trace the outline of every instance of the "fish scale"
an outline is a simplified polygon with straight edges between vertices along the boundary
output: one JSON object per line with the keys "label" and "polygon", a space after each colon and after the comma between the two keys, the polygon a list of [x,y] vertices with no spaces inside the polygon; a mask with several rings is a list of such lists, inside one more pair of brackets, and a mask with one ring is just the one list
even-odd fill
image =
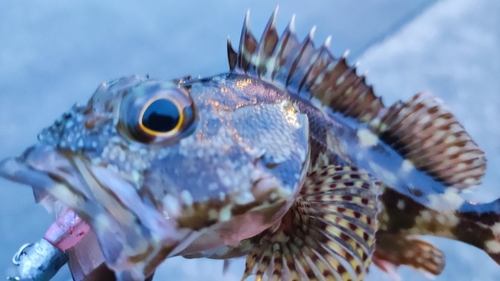
{"label": "fish scale", "polygon": [[[442,182],[446,185],[433,184],[429,194],[436,194],[445,204],[449,201],[458,200],[459,205],[451,207],[448,213],[444,214],[429,202],[422,190],[414,186],[412,181],[401,188],[386,186],[380,198],[383,206],[379,219],[381,229],[386,229],[388,225],[393,225],[391,231],[415,234],[433,234],[467,242],[485,250],[498,262],[497,254],[498,246],[489,247],[484,243],[485,236],[491,241],[490,245],[498,245],[498,235],[492,230],[499,218],[497,209],[498,200],[479,208],[475,208],[456,195],[460,190],[478,184],[484,173],[486,161],[483,153],[467,134],[452,114],[428,93],[418,94],[406,103],[398,102],[386,109],[380,99],[373,94],[373,87],[365,85],[365,77],[356,75],[355,68],[348,67],[344,57],[337,61],[329,54],[325,59],[309,60],[304,67],[312,73],[320,66],[321,80],[303,74],[303,85],[316,85],[307,89],[311,99],[319,100],[322,106],[328,107],[327,114],[333,117],[340,115],[358,120],[358,136],[362,146],[374,147],[383,152],[388,151],[378,144],[382,141],[407,159],[403,159],[401,169],[382,169],[377,164],[367,168],[373,175],[390,184],[394,176],[409,177],[404,173],[412,170],[423,171],[432,177],[434,182]],[[287,63],[282,63],[283,58],[278,55],[284,47],[279,42],[272,56],[281,66],[290,64],[288,77],[293,77],[296,65],[301,63],[300,56],[290,55]],[[467,224],[467,228],[444,222],[442,218],[447,216],[453,221],[460,221],[460,217],[477,214],[488,227],[481,226],[465,219],[463,223]],[[289,90],[300,95],[301,89],[293,87],[289,79],[274,79],[270,78],[274,84],[281,84]],[[485,233],[489,233],[477,240],[466,234],[471,229]],[[304,47],[311,42],[311,33],[299,47],[294,47],[297,53],[303,53]],[[278,40],[296,36],[288,34],[293,28],[293,18],[290,26]],[[260,68],[240,64],[239,68],[246,73],[252,73],[251,69]],[[242,38],[251,38],[247,19],[245,25]],[[244,54],[250,52],[240,46],[239,52]],[[321,47],[316,53],[323,54],[325,48]],[[351,157],[356,159],[353,163],[359,162],[363,157]],[[404,202],[398,206],[392,207],[394,202]],[[368,123],[367,130],[362,130],[364,123]],[[353,120],[341,120],[351,125]],[[230,65],[231,69],[238,68],[238,65]],[[272,23],[265,28],[275,28]],[[424,224],[414,224],[421,219]],[[433,222],[431,217],[441,221]],[[380,244],[380,249],[388,247]],[[296,39],[291,45],[297,45]],[[382,238],[385,232],[379,232]],[[413,210],[413,215],[406,213]],[[441,263],[440,270],[445,266]],[[406,264],[412,266],[411,261]],[[264,34],[271,32],[266,30]]]}
{"label": "fish scale", "polygon": [[[397,279],[397,266],[409,266],[437,276],[445,266],[444,252],[414,235],[435,235],[468,243],[483,250],[500,264],[500,199],[486,204],[464,201],[459,193],[479,184],[486,168],[486,157],[451,112],[429,93],[419,93],[406,102],[399,101],[387,107],[362,75],[347,63],[346,55],[336,59],[328,50],[331,37],[317,49],[313,43],[314,28],[301,42],[294,33],[294,17],[280,37],[277,31],[275,10],[259,41],[251,34],[248,14],[244,21],[239,48],[236,52],[228,39],[229,72],[209,78],[164,80],[135,76],[122,78],[100,86],[87,105],[77,105],[39,135],[39,141],[18,158],[9,158],[0,162],[0,176],[33,186],[37,200],[48,205],[63,204],[64,217],[76,217],[75,226],[90,226],[89,234],[76,238],[63,231],[58,237],[46,236],[45,240],[69,254],[71,269],[79,281],[92,278],[87,263],[105,263],[118,280],[143,280],[151,277],[158,265],[172,257],[228,259],[247,255],[244,279],[254,274],[257,280],[364,280],[372,263]],[[161,129],[143,113],[157,100],[174,106],[156,109],[155,114],[178,121],[174,129]],[[38,280],[43,277],[30,275],[22,277]]]}

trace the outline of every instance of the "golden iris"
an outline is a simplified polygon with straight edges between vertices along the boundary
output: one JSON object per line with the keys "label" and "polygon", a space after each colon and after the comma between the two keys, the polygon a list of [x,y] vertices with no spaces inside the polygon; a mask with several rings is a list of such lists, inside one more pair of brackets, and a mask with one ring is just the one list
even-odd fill
{"label": "golden iris", "polygon": [[194,104],[189,92],[189,88],[180,87],[176,84],[166,81],[151,80],[137,84],[125,93],[120,108],[120,115],[117,129],[121,135],[133,141],[149,144],[169,145],[177,142],[184,137],[192,133],[197,122],[197,116]]}

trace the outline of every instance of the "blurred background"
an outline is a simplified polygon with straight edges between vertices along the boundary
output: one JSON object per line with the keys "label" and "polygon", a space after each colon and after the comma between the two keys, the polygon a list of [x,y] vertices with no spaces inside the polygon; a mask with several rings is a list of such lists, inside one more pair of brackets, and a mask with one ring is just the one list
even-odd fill
{"label": "blurred background", "polygon": [[[149,74],[153,77],[176,78],[189,74],[207,76],[227,71],[226,40],[228,36],[237,44],[245,12],[251,8],[251,27],[258,39],[274,8],[279,4],[278,27],[281,32],[295,13],[298,37],[306,36],[313,25],[317,26],[315,42],[320,45],[328,35],[332,35],[331,50],[337,57],[350,48],[349,62],[360,61],[359,72],[367,72],[368,80],[387,105],[399,99],[406,100],[418,91],[429,90],[444,100],[487,155],[488,169],[482,186],[476,193],[464,195],[470,200],[491,201],[500,196],[500,62],[500,0],[403,1],[397,0],[348,1],[344,0],[282,1],[271,0],[248,1],[117,1],[80,0],[66,1],[3,0],[0,9],[0,159],[21,153],[24,148],[36,141],[36,134],[76,102],[86,102],[99,83],[132,74]],[[39,240],[53,219],[42,207],[34,204],[30,188],[0,180],[0,279],[16,273],[10,259],[22,244]],[[442,275],[434,280],[500,280],[500,267],[481,251],[462,243],[426,237],[430,241],[443,249],[447,257],[447,265]],[[158,269],[155,280],[240,280],[244,267],[244,259],[232,261],[228,272],[222,277],[222,262],[203,259],[193,260],[173,258]],[[422,274],[402,267],[399,271],[403,280],[428,280]],[[390,280],[375,267],[367,280]],[[54,280],[70,280],[69,272],[65,268]]]}

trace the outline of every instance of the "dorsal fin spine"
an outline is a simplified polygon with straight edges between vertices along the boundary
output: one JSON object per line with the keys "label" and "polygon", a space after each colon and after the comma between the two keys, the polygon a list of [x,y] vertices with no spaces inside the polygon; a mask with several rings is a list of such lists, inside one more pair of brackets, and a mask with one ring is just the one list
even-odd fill
{"label": "dorsal fin spine", "polygon": [[342,67],[343,63],[341,60],[339,61],[332,60],[323,73],[324,77],[315,87],[311,89],[311,92],[316,92],[317,94],[316,96],[321,100],[323,104],[329,106],[329,105],[334,97],[327,92],[331,90],[331,86],[337,79],[337,74],[339,67]]}
{"label": "dorsal fin spine", "polygon": [[[300,82],[297,90],[299,93],[302,92],[303,87],[304,87],[310,78],[310,75],[312,71],[314,68],[314,64],[317,62],[321,52],[317,51],[313,53],[310,59],[312,62],[310,66],[305,72],[305,74]],[[308,97],[311,98],[311,97],[312,96]]]}
{"label": "dorsal fin spine", "polygon": [[265,75],[267,71],[268,61],[271,59],[279,39],[276,29],[276,18],[278,7],[277,7],[268,22],[261,38],[259,42],[257,47],[256,66],[257,75],[260,77]]}
{"label": "dorsal fin spine", "polygon": [[303,72],[301,66],[304,64],[308,65],[307,61],[311,58],[311,51],[314,51],[314,45],[312,39],[313,31],[302,41],[302,43],[294,48],[299,51],[295,51],[295,55],[291,61],[290,59],[290,71],[286,80],[286,84],[296,88],[298,93],[298,85],[301,83],[295,83],[299,78],[302,82],[302,78],[304,78],[304,75],[300,75],[301,71]]}
{"label": "dorsal fin spine", "polygon": [[228,61],[229,67],[231,71],[234,71],[236,67],[237,63],[238,55],[234,50],[232,47],[232,45],[230,40],[228,37],[227,41],[227,45]]}
{"label": "dorsal fin spine", "polygon": [[[307,92],[315,85],[317,81],[321,81],[325,75],[323,73],[328,66],[334,59],[328,50],[329,41],[331,37],[329,36],[321,48],[316,52],[316,56],[307,73],[306,74],[302,84],[300,86],[299,92],[305,86]],[[312,93],[310,97],[312,99]]]}
{"label": "dorsal fin spine", "polygon": [[250,11],[247,11],[243,26],[241,35],[239,51],[238,56],[238,64],[237,66],[241,68],[245,71],[247,71],[251,65],[251,61],[256,48],[257,42],[255,38],[251,32],[249,24]]}
{"label": "dorsal fin spine", "polygon": [[[243,25],[242,36],[234,70],[262,79],[285,88],[290,94],[310,99],[315,98],[314,105],[329,107],[332,111],[366,124],[367,128],[383,142],[399,153],[406,160],[404,169],[416,168],[429,174],[446,185],[463,189],[480,182],[486,163],[483,153],[472,140],[458,121],[436,98],[425,94],[418,94],[405,103],[398,101],[389,107],[385,107],[381,98],[375,95],[372,86],[367,85],[365,77],[356,73],[356,66],[349,66],[346,60],[348,50],[337,60],[328,51],[329,39],[317,50],[312,42],[314,28],[300,44],[294,32],[294,16],[280,38],[276,36],[275,25],[276,11],[269,21],[261,40],[257,43],[250,30],[248,13]],[[234,64],[234,55],[228,47],[230,67]],[[453,175],[444,170],[448,167],[458,175]]]}
{"label": "dorsal fin spine", "polygon": [[274,52],[273,56],[276,61],[271,77],[272,81],[278,80],[277,77],[281,76],[280,72],[285,72],[285,67],[286,62],[285,58],[297,44],[298,42],[297,38],[294,32],[295,27],[295,16],[293,16],[289,23],[285,30],[284,30],[282,35],[279,39],[277,46]]}
{"label": "dorsal fin spine", "polygon": [[[363,76],[359,76],[355,81],[351,87],[350,89],[351,93],[349,95],[354,98],[356,98],[362,101],[364,100],[366,93],[367,92],[363,90],[363,86],[365,82],[365,77]],[[348,116],[355,116],[356,118],[361,114],[360,109],[357,105],[357,103],[355,102],[349,102],[347,98],[345,102],[349,104],[345,111],[345,115]]]}
{"label": "dorsal fin spine", "polygon": [[[327,38],[324,44],[318,49],[314,48],[313,38],[315,27],[312,28],[308,36],[300,44],[295,34],[294,16],[281,36],[277,38],[275,26],[277,9],[271,17],[259,42],[256,41],[250,30],[249,23],[249,13],[247,13],[243,26],[239,50],[234,71],[238,71],[252,75],[258,78],[269,79],[274,83],[279,84],[293,94],[309,98],[315,97],[324,105],[349,117],[354,118],[361,122],[368,122],[370,117],[373,118],[384,107],[380,99],[374,95],[373,90],[367,86],[364,79],[358,81],[355,67],[349,67],[346,62],[347,50],[339,60],[333,57],[328,49],[332,37]],[[347,108],[351,109],[347,112],[341,112]],[[343,99],[349,93],[349,99]],[[233,56],[228,48],[228,54]],[[369,91],[363,91],[368,87]]]}

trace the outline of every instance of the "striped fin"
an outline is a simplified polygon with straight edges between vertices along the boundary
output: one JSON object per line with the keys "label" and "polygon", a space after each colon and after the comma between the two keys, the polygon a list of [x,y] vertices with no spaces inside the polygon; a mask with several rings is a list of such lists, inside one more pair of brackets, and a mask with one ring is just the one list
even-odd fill
{"label": "striped fin", "polygon": [[373,263],[382,270],[393,276],[393,279],[398,280],[398,276],[395,270],[397,267],[402,265],[411,267],[416,270],[424,272],[427,276],[436,276],[440,274],[444,268],[445,264],[445,256],[442,251],[430,243],[415,237],[397,234],[391,234],[378,232],[376,236],[376,250],[373,256]]}
{"label": "striped fin", "polygon": [[449,110],[443,107],[440,101],[428,93],[419,93],[406,103],[399,102],[386,109],[375,119],[369,123],[370,129],[383,141],[397,151],[405,158],[406,170],[414,168],[425,172],[436,180],[460,190],[466,189],[480,183],[486,169],[486,159],[483,152],[466,132],[462,126]]}
{"label": "striped fin", "polygon": [[294,31],[294,18],[281,36],[277,35],[275,23],[277,10],[271,17],[260,40],[256,39],[250,30],[248,13],[244,22],[238,52],[235,52],[228,40],[228,54],[230,70],[265,80],[305,99],[317,99],[321,104],[342,115],[367,124],[370,130],[384,142],[394,148],[406,161],[407,167],[416,168],[448,186],[463,190],[480,183],[486,169],[486,160],[483,153],[453,115],[431,96],[427,94],[417,94],[407,103],[399,102],[387,108],[383,105],[381,98],[375,95],[372,87],[368,86],[363,75],[357,76],[355,67],[350,67],[346,61],[346,55],[336,59],[329,51],[330,38],[319,48],[315,47],[313,41],[314,27],[304,41],[299,41]]}
{"label": "striped fin", "polygon": [[317,98],[324,105],[348,117],[354,118],[361,122],[365,122],[374,118],[383,107],[381,99],[374,94],[372,87],[367,85],[364,76],[357,76],[355,67],[347,66],[346,55],[336,59],[330,52],[329,47],[330,38],[319,48],[315,47],[313,42],[314,28],[302,42],[298,40],[294,30],[294,17],[282,35],[278,37],[275,24],[277,9],[271,17],[259,42],[250,31],[249,20],[249,14],[245,17],[238,52],[235,52],[228,39],[228,58],[230,70],[243,73],[270,81],[285,88],[293,94],[299,94],[307,98]]}
{"label": "striped fin", "polygon": [[256,280],[363,280],[367,274],[374,248],[378,208],[377,196],[378,192],[378,185],[373,182],[365,171],[352,167],[346,167],[324,166],[309,174],[299,196],[292,207],[283,218],[278,226],[261,234],[256,244],[247,256],[244,280],[251,275],[256,275]]}

